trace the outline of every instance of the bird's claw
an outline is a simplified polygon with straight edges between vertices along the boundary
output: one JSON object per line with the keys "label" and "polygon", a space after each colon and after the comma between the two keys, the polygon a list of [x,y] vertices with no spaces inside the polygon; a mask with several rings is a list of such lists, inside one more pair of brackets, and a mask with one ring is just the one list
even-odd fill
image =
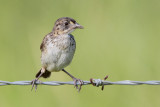
{"label": "bird's claw", "polygon": [[[73,78],[74,84],[74,88],[75,86],[78,91],[79,93],[81,89],[81,88],[84,83],[82,80],[75,78]],[[79,82],[79,88],[77,83],[77,82]]]}
{"label": "bird's claw", "polygon": [[31,86],[32,84],[31,92],[35,86],[35,92],[37,89],[37,83],[35,82],[42,82],[36,79],[35,79],[31,81]]}

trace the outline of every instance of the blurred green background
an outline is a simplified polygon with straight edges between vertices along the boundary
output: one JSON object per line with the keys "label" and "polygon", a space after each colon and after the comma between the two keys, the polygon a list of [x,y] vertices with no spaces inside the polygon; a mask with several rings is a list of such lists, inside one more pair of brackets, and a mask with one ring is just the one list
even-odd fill
{"label": "blurred green background", "polygon": [[[77,44],[77,48],[75,56],[70,66],[66,68],[73,75],[84,80],[88,80],[91,78],[99,78],[103,79],[104,75],[109,75],[108,81],[133,80],[139,81],[160,80],[160,1],[156,0],[1,0],[0,3],[0,80],[9,81],[15,81],[32,80],[41,66],[40,59],[40,44],[44,36],[52,30],[54,23],[58,18],[66,16],[74,18],[79,24],[83,25],[85,29],[76,31],[72,33],[75,37]],[[61,86],[38,86],[37,92],[31,91],[31,86],[10,86],[0,86],[0,106],[3,107],[69,107],[118,107],[160,107],[160,86],[151,86],[147,85],[137,86],[105,86],[105,90],[103,91],[99,88],[91,86],[83,86],[80,93],[72,86],[65,85]],[[43,81],[71,81],[71,78],[62,72],[53,73],[50,79],[39,79]]]}

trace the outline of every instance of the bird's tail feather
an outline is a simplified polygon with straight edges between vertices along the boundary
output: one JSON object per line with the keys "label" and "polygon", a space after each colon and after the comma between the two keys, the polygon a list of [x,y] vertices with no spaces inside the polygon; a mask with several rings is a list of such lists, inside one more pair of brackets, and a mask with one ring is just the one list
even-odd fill
{"label": "bird's tail feather", "polygon": [[[42,75],[41,77],[46,78],[50,77],[51,74],[52,73],[46,70],[45,71]],[[38,78],[41,73],[41,68],[38,73],[37,73],[35,77],[37,78],[37,76]]]}

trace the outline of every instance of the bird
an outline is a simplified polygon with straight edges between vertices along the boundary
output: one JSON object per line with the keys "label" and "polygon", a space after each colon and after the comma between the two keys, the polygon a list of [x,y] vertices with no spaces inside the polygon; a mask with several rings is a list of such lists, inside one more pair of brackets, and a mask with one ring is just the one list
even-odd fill
{"label": "bird", "polygon": [[[52,71],[53,72],[57,72],[62,71],[68,75],[73,79],[74,83],[74,87],[79,91],[81,90],[81,86],[83,85],[83,81],[75,77],[65,70],[64,68],[68,66],[71,62],[74,56],[74,55],[76,48],[76,42],[73,35],[71,33],[76,29],[83,29],[83,26],[82,26],[76,22],[73,18],[67,17],[62,17],[58,19],[57,19],[51,32],[49,33],[44,37],[42,42],[40,46],[41,54],[41,63],[42,67],[41,68],[36,75],[34,81],[33,79],[31,83],[32,87],[32,91],[35,86],[35,91],[37,88],[36,82],[40,80],[38,79],[41,77],[46,78],[50,77]],[[79,87],[77,83],[81,84],[80,85]]]}

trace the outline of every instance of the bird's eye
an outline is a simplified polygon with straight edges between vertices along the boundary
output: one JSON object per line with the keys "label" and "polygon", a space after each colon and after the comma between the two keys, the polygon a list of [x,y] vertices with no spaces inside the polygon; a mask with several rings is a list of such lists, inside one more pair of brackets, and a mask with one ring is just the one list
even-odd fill
{"label": "bird's eye", "polygon": [[65,21],[65,25],[68,25],[70,23],[66,22]]}

